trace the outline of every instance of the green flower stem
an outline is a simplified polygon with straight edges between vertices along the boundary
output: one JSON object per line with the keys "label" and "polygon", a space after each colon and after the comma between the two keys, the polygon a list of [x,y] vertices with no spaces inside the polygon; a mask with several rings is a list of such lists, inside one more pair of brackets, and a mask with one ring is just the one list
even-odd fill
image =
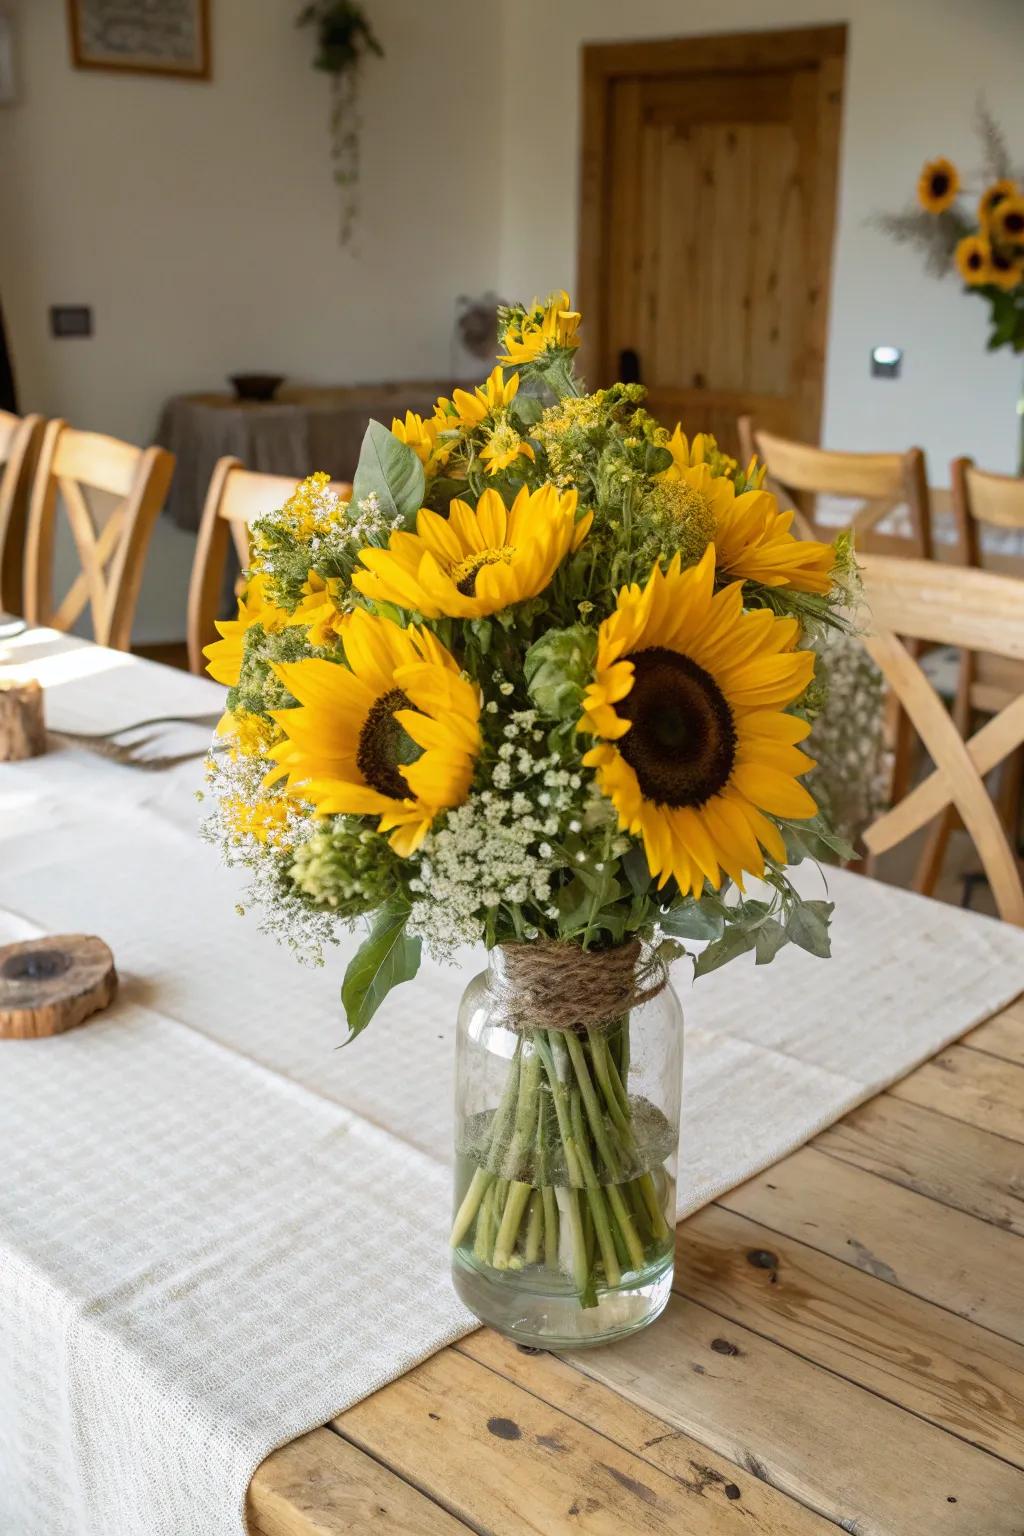
{"label": "green flower stem", "polygon": [[533,1190],[530,1182],[510,1181],[491,1260],[492,1267],[500,1270],[508,1268],[517,1239],[521,1221]]}
{"label": "green flower stem", "polygon": [[645,1256],[644,1247],[629,1212],[621,1190],[615,1185],[608,1185],[605,1190],[618,1228],[621,1233],[629,1255],[630,1264],[633,1269],[642,1269]]}
{"label": "green flower stem", "polygon": [[541,1061],[535,1049],[528,1054],[524,1052],[521,1056],[518,1077],[518,1098],[515,1112],[514,1129],[508,1155],[508,1168],[513,1175],[522,1169],[530,1145],[534,1138],[538,1119]]}
{"label": "green flower stem", "polygon": [[630,1150],[626,1138],[633,1140],[627,1108],[623,1108],[621,1083],[618,1077],[607,1039],[590,1027],[587,1032],[595,1075],[605,1100],[610,1117],[624,1144]]}
{"label": "green flower stem", "polygon": [[486,1192],[478,1214],[474,1244],[474,1255],[480,1263],[489,1263],[493,1246],[494,1224],[494,1210],[496,1181],[491,1183]]}
{"label": "green flower stem", "polygon": [[450,1245],[456,1248],[468,1232],[494,1176],[485,1169],[477,1167],[469,1187],[461,1203],[454,1221],[450,1237]]}
{"label": "green flower stem", "polygon": [[571,1242],[574,1282],[581,1296],[581,1304],[586,1305],[587,1294],[592,1288],[590,1269],[587,1253],[587,1243],[581,1213],[579,1190],[562,1188],[556,1192],[562,1197],[558,1202],[560,1215],[568,1217]]}
{"label": "green flower stem", "polygon": [[638,1180],[640,1191],[651,1221],[652,1233],[656,1241],[663,1241],[669,1235],[669,1228],[660,1204],[652,1175],[647,1171]]}
{"label": "green flower stem", "polygon": [[551,1031],[543,1044],[539,1032],[535,1038],[535,1044],[542,1061],[549,1083],[556,1114],[560,1136],[565,1154],[567,1172],[570,1185],[575,1188],[581,1188],[584,1181],[580,1166],[579,1154],[573,1133],[569,1111],[568,1092],[557,1068],[555,1040],[558,1032]]}
{"label": "green flower stem", "polygon": [[587,1149],[584,1129],[580,1093],[577,1089],[573,1089],[570,1097],[573,1128],[580,1146],[580,1154],[590,1210],[608,1284],[617,1285],[621,1280],[621,1272],[609,1224],[603,1189],[598,1179]]}
{"label": "green flower stem", "polygon": [[537,1263],[540,1259],[544,1235],[544,1225],[545,1217],[543,1201],[539,1189],[532,1189],[528,1204],[524,1260],[526,1264]]}
{"label": "green flower stem", "polygon": [[583,1046],[575,1035],[570,1030],[566,1035],[566,1043],[585,1106],[595,1144],[609,1174],[613,1177],[619,1172],[619,1161],[610,1143],[603,1114],[589,1071]]}
{"label": "green flower stem", "polygon": [[559,1222],[558,1207],[554,1189],[549,1185],[544,1185],[541,1191],[544,1219],[544,1260],[546,1267],[556,1271],[559,1266]]}

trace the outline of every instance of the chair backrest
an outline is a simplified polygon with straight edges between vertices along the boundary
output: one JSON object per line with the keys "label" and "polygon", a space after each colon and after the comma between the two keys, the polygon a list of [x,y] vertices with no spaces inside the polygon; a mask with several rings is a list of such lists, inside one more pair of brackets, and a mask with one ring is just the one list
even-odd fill
{"label": "chair backrest", "polygon": [[36,415],[20,416],[0,410],[0,611],[21,615],[24,603],[24,554],[30,486],[38,455],[43,426],[43,417]]}
{"label": "chair backrest", "polygon": [[[218,638],[215,623],[221,610],[229,542],[233,543],[242,571],[248,566],[250,547],[249,531],[254,521],[284,504],[296,490],[296,477],[248,471],[236,457],[224,456],[217,462],[210,482],[199,527],[196,550],[189,587],[187,631],[190,670],[201,675],[207,670],[203,648]],[[351,494],[351,484],[333,481],[330,487],[346,500]]]}
{"label": "chair backrest", "polygon": [[[160,447],[140,448],[103,435],[73,429],[60,420],[52,420],[44,433],[30,501],[26,547],[25,617],[31,622],[68,631],[90,604],[94,640],[115,649],[128,650],[149,539],[168,490],[175,457]],[[64,505],[81,568],[58,605],[53,596],[55,542],[59,501]],[[100,527],[88,498],[90,492],[100,492],[114,504]]]}
{"label": "chair backrest", "polygon": [[[826,450],[785,439],[757,428],[751,417],[741,417],[738,425],[743,458],[756,454],[767,468],[766,485],[786,507],[792,506],[809,521],[816,537],[834,536],[836,529],[816,525],[817,498],[832,497],[861,502],[845,515],[844,525],[854,532],[858,549],[874,549],[924,559],[932,558],[931,528],[925,458],[922,449],[911,448],[902,453],[869,453]],[[877,526],[904,507],[909,527],[907,533],[881,534]]]}
{"label": "chair backrest", "polygon": [[978,853],[1001,918],[1024,927],[1024,894],[1020,865],[984,784],[984,776],[1024,743],[1024,693],[1019,694],[965,742],[941,699],[902,640],[957,646],[969,652],[981,651],[1024,662],[1024,580],[935,562],[867,554],[862,560],[865,596],[870,613],[870,630],[863,642],[915,728],[936,767],[866,831],[863,842],[875,857],[904,841],[952,806],[958,811]]}
{"label": "chair backrest", "polygon": [[1007,530],[1024,531],[1024,479],[978,470],[969,458],[957,458],[950,465],[952,504],[956,523],[962,562],[976,567],[982,564],[979,534],[980,528],[985,527]]}

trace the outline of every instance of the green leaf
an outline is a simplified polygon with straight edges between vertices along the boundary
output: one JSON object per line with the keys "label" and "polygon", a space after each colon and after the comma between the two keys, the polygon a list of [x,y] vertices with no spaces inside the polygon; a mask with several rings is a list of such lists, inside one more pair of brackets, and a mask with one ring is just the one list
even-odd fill
{"label": "green leaf", "polygon": [[405,523],[411,523],[423,502],[425,480],[423,467],[415,453],[378,421],[370,420],[364,436],[353,483],[352,499],[354,504],[375,493],[386,516],[390,518],[400,517]]}
{"label": "green leaf", "polygon": [[669,449],[649,443],[645,445],[644,456],[644,471],[650,476],[667,470],[673,464],[673,458]]}
{"label": "green leaf", "polygon": [[828,958],[831,953],[829,930],[829,920],[834,909],[834,903],[823,901],[800,901],[792,907],[786,926],[787,937],[790,941],[810,953],[821,958]]}
{"label": "green leaf", "polygon": [[410,906],[403,899],[392,899],[376,913],[370,932],[349,964],[341,987],[341,997],[350,1031],[347,1044],[363,1030],[394,987],[415,977],[420,963],[421,941],[405,935]]}
{"label": "green leaf", "polygon": [[696,940],[719,940],[723,934],[725,924],[722,911],[688,901],[657,915],[659,926],[668,935]]}
{"label": "green leaf", "polygon": [[722,937],[709,945],[695,960],[694,979],[711,972],[755,947],[755,935],[738,927],[732,927],[726,931]]}
{"label": "green leaf", "polygon": [[542,417],[544,408],[540,399],[536,396],[519,391],[509,407],[509,413],[521,428],[528,428],[536,424]]}
{"label": "green leaf", "polygon": [[767,918],[755,932],[756,965],[769,964],[778,952],[788,941],[788,934],[782,924],[774,918]]}
{"label": "green leaf", "polygon": [[633,894],[639,898],[645,897],[650,888],[652,879],[645,852],[642,847],[635,845],[630,847],[621,860],[621,866]]}

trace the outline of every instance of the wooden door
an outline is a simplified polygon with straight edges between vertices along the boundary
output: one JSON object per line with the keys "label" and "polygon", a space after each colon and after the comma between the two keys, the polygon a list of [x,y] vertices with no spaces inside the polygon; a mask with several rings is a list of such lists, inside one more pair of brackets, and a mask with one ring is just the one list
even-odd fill
{"label": "wooden door", "polygon": [[845,27],[589,47],[584,50],[584,150],[581,215],[580,303],[589,331],[584,362],[588,383],[604,385],[629,374],[635,361],[653,413],[670,426],[680,419],[686,431],[712,430],[727,449],[737,452],[736,420],[744,413],[778,434],[816,443],[819,435],[834,217]]}

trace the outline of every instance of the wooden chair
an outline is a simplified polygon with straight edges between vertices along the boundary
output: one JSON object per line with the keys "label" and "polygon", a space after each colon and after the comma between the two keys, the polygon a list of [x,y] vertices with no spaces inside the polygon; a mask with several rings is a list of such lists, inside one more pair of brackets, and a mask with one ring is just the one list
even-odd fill
{"label": "wooden chair", "polygon": [[[76,430],[59,419],[50,421],[44,432],[29,505],[25,569],[25,616],[30,622],[68,631],[89,604],[95,642],[120,650],[130,650],[132,625],[150,536],[169,487],[174,465],[174,456],[158,446],[142,449],[107,436]],[[59,501],[63,503],[75,544],[81,568],[58,605],[53,598],[55,543]],[[99,527],[90,500],[96,492],[115,503]]]}
{"label": "wooden chair", "polygon": [[40,415],[19,416],[0,410],[0,611],[21,615],[24,604],[24,556],[30,486],[38,455],[44,420]]}
{"label": "wooden chair", "polygon": [[1020,864],[984,782],[984,777],[1024,744],[1024,693],[1019,693],[966,742],[943,702],[903,640],[954,646],[970,652],[982,651],[1024,663],[1024,583],[1011,577],[932,562],[868,554],[862,558],[866,600],[871,614],[871,630],[863,642],[915,728],[936,767],[867,830],[863,839],[872,859],[894,847],[954,808],[972,839],[1002,919],[1024,926],[1024,892]]}
{"label": "wooden chair", "polygon": [[[834,537],[837,528],[822,528],[816,518],[816,502],[819,495],[859,501],[842,525],[854,531],[858,550],[875,548],[877,552],[927,559],[932,557],[931,527],[925,458],[922,450],[914,447],[902,453],[868,453],[825,450],[783,438],[756,428],[751,416],[739,419],[739,436],[744,460],[755,454],[767,467],[766,487],[776,495],[784,507],[793,507],[805,520],[810,537]],[[899,508],[905,508],[910,527],[907,534],[880,534],[877,527]]]}
{"label": "wooden chair", "polygon": [[[985,528],[1024,532],[1024,480],[977,470],[969,458],[957,458],[950,465],[951,501],[957,534],[959,560],[965,565],[979,570],[984,564],[980,533]],[[978,714],[995,715],[1007,707],[1024,689],[1024,666],[1000,655],[962,651],[952,717],[966,739]],[[1024,751],[1019,751],[1007,759],[1002,768],[998,803],[1006,832],[1015,846],[1018,837],[1024,784]],[[923,855],[916,884],[925,894],[929,894],[940,872],[950,834],[956,825],[956,814],[951,808],[934,828]]]}
{"label": "wooden chair", "polygon": [[[882,553],[928,559],[932,557],[931,524],[925,458],[919,447],[900,453],[858,453],[824,450],[773,435],[757,428],[750,416],[739,418],[741,450],[745,461],[755,454],[767,466],[766,487],[774,493],[783,507],[791,507],[797,512],[795,527],[802,537],[833,538],[839,529],[816,523],[817,497],[832,496],[861,502],[848,515],[845,527],[853,532],[857,550],[872,549]],[[890,694],[887,716],[887,732],[892,752],[891,797],[898,800],[907,790],[913,768],[914,734],[911,725]],[[910,526],[908,534],[881,534],[877,526],[903,506]]]}
{"label": "wooden chair", "polygon": [[[247,471],[239,459],[226,455],[217,462],[210,482],[199,527],[196,552],[189,587],[187,629],[189,665],[192,672],[204,675],[206,666],[202,648],[217,639],[215,620],[220,616],[229,543],[233,545],[242,571],[248,566],[250,551],[249,529],[256,519],[283,505],[296,489],[296,477]],[[351,484],[333,481],[330,487],[345,499],[351,495]]]}

